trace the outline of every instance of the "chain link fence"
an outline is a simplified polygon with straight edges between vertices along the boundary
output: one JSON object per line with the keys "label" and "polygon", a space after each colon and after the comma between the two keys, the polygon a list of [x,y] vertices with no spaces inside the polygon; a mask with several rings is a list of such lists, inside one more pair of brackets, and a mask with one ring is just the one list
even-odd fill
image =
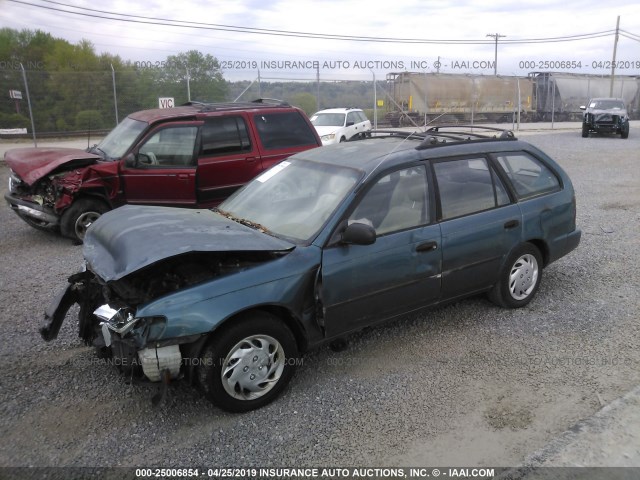
{"label": "chain link fence", "polygon": [[161,107],[161,99],[170,99],[170,103],[176,106],[189,102],[224,102],[249,101],[259,98],[271,98],[283,100],[300,107],[309,115],[320,109],[344,106],[362,108],[372,115],[374,108],[374,81],[323,81],[319,78],[295,79],[281,79],[257,76],[253,81],[225,82],[222,86],[214,82],[190,81],[187,76],[181,81],[167,85],[157,81],[158,75],[150,75],[144,71],[105,71],[87,72],[73,71],[53,72],[41,70],[0,70],[0,130],[28,131],[30,137],[34,130],[37,136],[60,136],[109,131],[130,113],[145,109]]}
{"label": "chain link fence", "polygon": [[605,76],[551,73],[541,73],[520,77],[400,72],[388,74],[384,80],[327,80],[321,70],[310,72],[306,78],[278,78],[257,73],[252,81],[231,82],[207,79],[190,79],[187,72],[179,79],[167,79],[160,70],[140,69],[121,71],[47,71],[43,69],[25,70],[15,68],[0,70],[0,134],[7,131],[28,133],[29,137],[60,136],[92,133],[105,134],[130,113],[160,106],[160,99],[170,99],[175,106],[189,101],[218,102],[249,101],[259,98],[273,98],[286,101],[301,108],[309,115],[318,110],[335,107],[361,108],[377,127],[429,125],[436,123],[506,123],[532,121],[576,121],[582,119],[580,107],[591,97],[613,88],[616,95],[624,98],[634,119],[640,110],[640,76],[616,77],[613,83]]}

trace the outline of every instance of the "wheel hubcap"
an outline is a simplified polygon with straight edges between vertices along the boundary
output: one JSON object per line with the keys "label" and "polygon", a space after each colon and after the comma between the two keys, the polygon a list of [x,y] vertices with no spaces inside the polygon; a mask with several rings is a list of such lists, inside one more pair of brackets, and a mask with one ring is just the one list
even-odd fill
{"label": "wheel hubcap", "polygon": [[100,213],[91,211],[92,212],[86,212],[80,215],[77,220],[75,226],[75,232],[78,238],[83,239],[89,226],[100,217]]}
{"label": "wheel hubcap", "polygon": [[285,364],[285,355],[282,347],[276,339],[265,335],[255,335],[243,339],[234,346],[224,360],[221,373],[223,387],[228,394],[234,398],[242,400],[251,400],[261,397],[266,394],[276,385],[282,374]]}
{"label": "wheel hubcap", "polygon": [[511,269],[509,281],[509,290],[512,297],[516,300],[522,300],[529,296],[536,286],[538,277],[538,264],[535,256],[529,254],[525,254],[516,261]]}

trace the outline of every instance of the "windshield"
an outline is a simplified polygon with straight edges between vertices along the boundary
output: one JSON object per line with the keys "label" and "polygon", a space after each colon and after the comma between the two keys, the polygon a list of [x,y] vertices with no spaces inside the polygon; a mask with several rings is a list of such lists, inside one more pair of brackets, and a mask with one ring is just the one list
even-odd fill
{"label": "windshield", "polygon": [[263,229],[268,233],[301,242],[309,241],[320,229],[332,213],[355,186],[360,176],[360,172],[349,168],[311,162],[298,159],[294,161],[284,161],[268,170],[220,205],[219,212],[239,222],[259,229]]}
{"label": "windshield", "polygon": [[590,108],[603,109],[603,110],[610,109],[624,109],[624,102],[617,100],[599,100],[591,102]]}
{"label": "windshield", "polygon": [[345,122],[345,114],[339,113],[320,113],[312,116],[310,120],[314,126],[344,126]]}
{"label": "windshield", "polygon": [[96,146],[92,147],[90,151],[94,151],[108,160],[119,159],[124,155],[138,137],[147,127],[148,123],[128,118],[127,118],[118,125]]}

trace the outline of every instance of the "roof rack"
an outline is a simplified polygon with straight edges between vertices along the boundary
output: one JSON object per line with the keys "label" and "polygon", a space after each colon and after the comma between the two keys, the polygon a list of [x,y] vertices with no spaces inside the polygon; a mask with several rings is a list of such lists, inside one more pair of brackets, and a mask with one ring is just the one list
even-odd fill
{"label": "roof rack", "polygon": [[287,102],[282,100],[270,98],[259,98],[252,100],[251,104],[252,103],[257,103],[273,105],[289,106],[291,105]]}
{"label": "roof rack", "polygon": [[283,100],[264,98],[260,98],[249,102],[205,102],[192,100],[181,105],[184,106],[191,106],[200,108],[199,112],[207,112],[219,110],[231,110],[251,108],[257,108],[262,105],[265,107],[272,107],[277,106],[288,107],[291,105]]}
{"label": "roof rack", "polygon": [[[470,125],[438,125],[430,128],[423,132],[415,131],[414,132],[390,130],[372,130],[373,138],[388,137],[401,137],[407,139],[412,139],[421,140],[421,143],[415,148],[419,150],[453,143],[473,142],[503,140],[517,140],[513,131],[494,127],[489,127]],[[482,133],[474,131],[479,129]]]}

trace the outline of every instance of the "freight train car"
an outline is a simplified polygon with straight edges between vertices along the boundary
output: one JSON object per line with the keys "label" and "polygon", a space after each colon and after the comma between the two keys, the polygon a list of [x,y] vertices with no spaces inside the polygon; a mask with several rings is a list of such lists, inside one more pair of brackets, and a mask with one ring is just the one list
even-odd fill
{"label": "freight train car", "polygon": [[[593,97],[609,97],[610,76],[547,72],[531,72],[528,77],[402,72],[387,74],[387,84],[392,98],[386,117],[392,126],[421,125],[432,123],[471,122],[509,122],[515,120],[518,113],[521,121],[556,121],[579,120],[583,117],[579,107]],[[640,118],[640,76],[615,76],[612,96],[624,99],[632,118]]]}
{"label": "freight train car", "polygon": [[511,122],[519,110],[523,121],[532,114],[532,98],[533,82],[531,78],[511,76],[498,76],[403,72],[387,74],[387,83],[392,90],[394,111],[388,112],[386,116],[393,126],[404,126],[412,123],[421,124],[436,122]]}
{"label": "freight train car", "polygon": [[640,112],[640,77],[615,75],[613,89],[611,89],[611,76],[604,76],[585,74],[546,72],[533,72],[528,75],[533,83],[533,102],[535,106],[535,120],[540,121],[565,121],[570,120],[577,121],[582,119],[582,112],[579,107],[586,104],[590,98],[614,97],[623,99],[631,118],[639,118]]}

